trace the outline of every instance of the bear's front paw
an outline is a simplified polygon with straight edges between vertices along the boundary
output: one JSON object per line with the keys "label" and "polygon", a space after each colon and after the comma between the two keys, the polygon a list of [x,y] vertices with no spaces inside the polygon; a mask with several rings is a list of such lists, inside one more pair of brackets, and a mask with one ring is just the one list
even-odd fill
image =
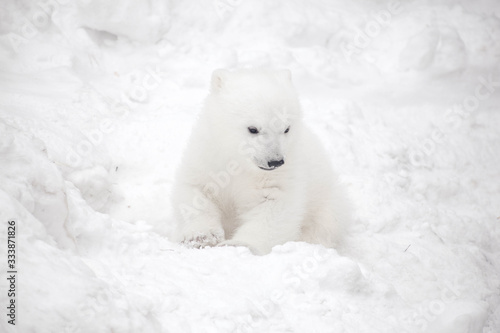
{"label": "bear's front paw", "polygon": [[193,232],[187,235],[185,235],[183,240],[181,243],[186,246],[192,248],[203,248],[209,246],[215,246],[221,242],[225,239],[224,234],[224,229],[213,229],[205,232]]}

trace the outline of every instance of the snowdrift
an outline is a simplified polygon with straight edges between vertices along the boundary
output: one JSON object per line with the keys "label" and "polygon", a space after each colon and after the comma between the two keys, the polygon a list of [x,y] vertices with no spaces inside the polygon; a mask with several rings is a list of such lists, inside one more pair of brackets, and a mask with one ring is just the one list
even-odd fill
{"label": "snowdrift", "polygon": [[[463,1],[253,1],[91,1],[5,1],[0,6],[0,232],[2,332],[493,332],[500,331],[500,36],[500,6],[493,0],[470,3]],[[255,67],[290,68],[310,127],[314,129],[328,150],[335,168],[348,188],[357,215],[342,248],[330,249],[303,243],[288,243],[274,248],[271,254],[257,258],[244,248],[187,249],[169,241],[172,222],[169,194],[176,165],[207,91],[212,70],[222,67]],[[15,266],[7,267],[8,245],[15,239]],[[11,300],[15,301],[15,326],[8,322]],[[7,279],[15,269],[15,296],[9,296],[13,284]],[[15,236],[9,239],[8,221],[15,221]]]}

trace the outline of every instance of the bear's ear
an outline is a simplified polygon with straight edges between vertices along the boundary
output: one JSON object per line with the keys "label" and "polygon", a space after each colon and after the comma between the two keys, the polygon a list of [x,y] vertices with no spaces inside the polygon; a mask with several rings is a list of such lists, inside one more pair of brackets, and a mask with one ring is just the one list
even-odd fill
{"label": "bear's ear", "polygon": [[218,69],[213,72],[211,80],[211,92],[216,93],[222,90],[224,87],[226,83],[228,75],[229,75],[229,71],[228,71],[224,69]]}
{"label": "bear's ear", "polygon": [[290,83],[292,82],[292,78],[291,71],[287,69],[283,69],[285,70],[279,70],[274,73],[276,73],[276,77],[284,82]]}

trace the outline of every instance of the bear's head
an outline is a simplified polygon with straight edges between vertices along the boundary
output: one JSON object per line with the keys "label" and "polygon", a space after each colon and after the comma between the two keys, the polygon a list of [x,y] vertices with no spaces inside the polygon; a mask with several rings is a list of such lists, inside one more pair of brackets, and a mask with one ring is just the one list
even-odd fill
{"label": "bear's head", "polygon": [[239,70],[235,71],[217,70],[212,74],[211,91],[206,101],[206,112],[212,140],[218,149],[222,149],[234,159],[253,169],[259,168],[266,171],[271,171],[286,164],[287,156],[300,132],[301,108],[291,78],[291,73],[287,70],[272,71],[258,70]]}

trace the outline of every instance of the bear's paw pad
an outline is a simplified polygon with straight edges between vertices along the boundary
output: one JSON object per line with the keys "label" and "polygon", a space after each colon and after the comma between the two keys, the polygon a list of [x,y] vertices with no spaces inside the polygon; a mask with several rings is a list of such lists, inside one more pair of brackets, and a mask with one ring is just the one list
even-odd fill
{"label": "bear's paw pad", "polygon": [[182,244],[190,248],[199,248],[210,247],[215,246],[224,240],[224,232],[217,230],[212,230],[205,233],[199,233],[193,234],[184,238]]}

